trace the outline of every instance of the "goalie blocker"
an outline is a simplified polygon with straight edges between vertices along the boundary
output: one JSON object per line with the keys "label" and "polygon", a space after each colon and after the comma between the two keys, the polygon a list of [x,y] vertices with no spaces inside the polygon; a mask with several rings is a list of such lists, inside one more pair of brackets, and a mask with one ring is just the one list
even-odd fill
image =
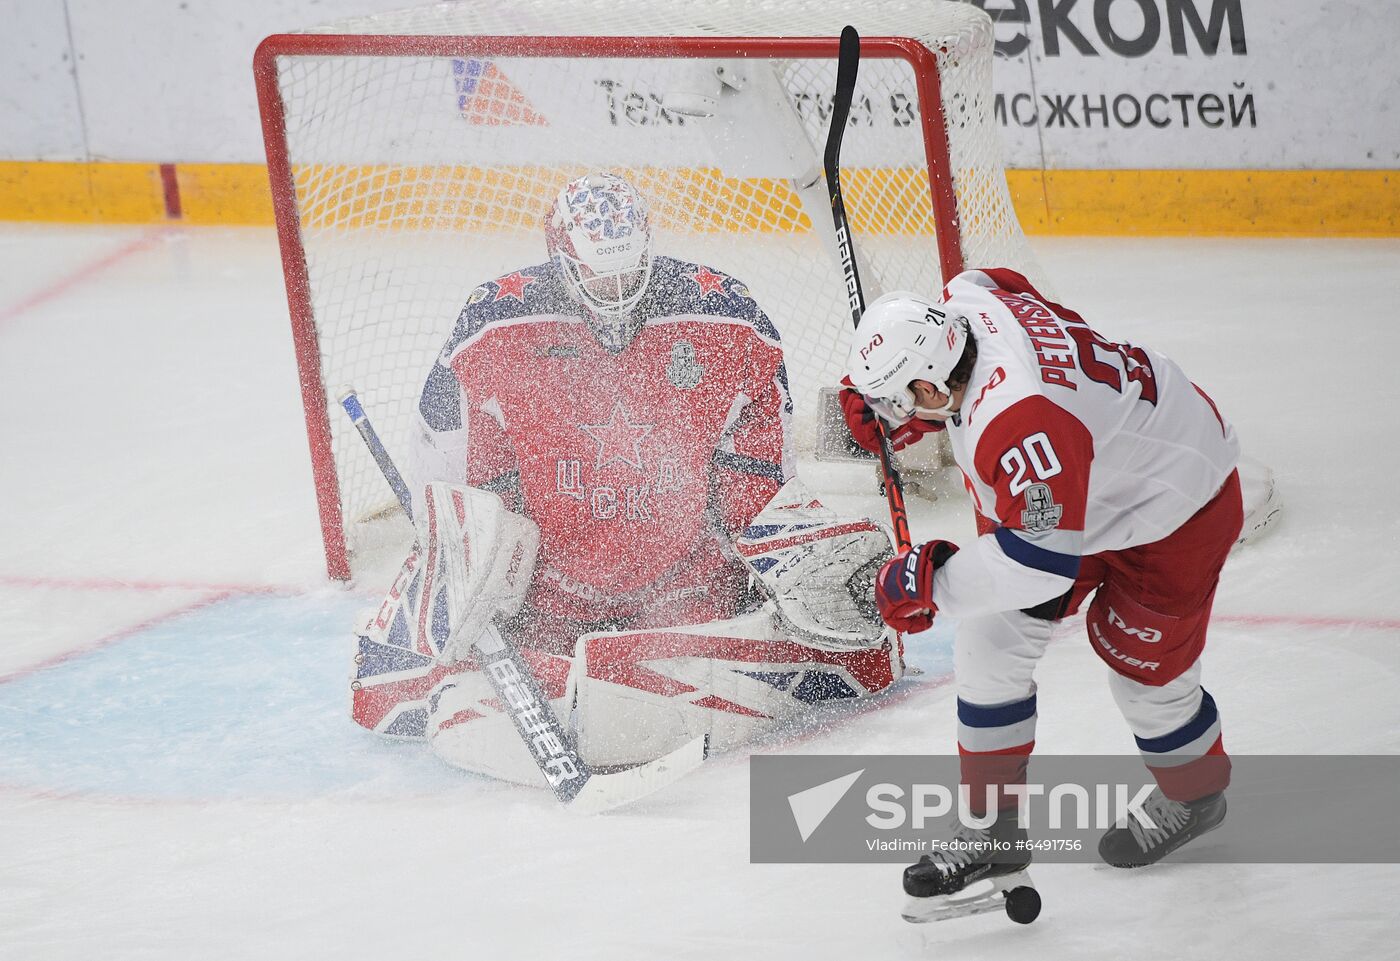
{"label": "goalie blocker", "polygon": [[530,648],[537,613],[525,603],[539,534],[530,519],[507,511],[496,494],[447,482],[427,485],[415,543],[381,606],[357,633],[352,684],[352,714],[356,722],[387,737],[426,739],[436,754],[454,766],[516,783],[544,785],[544,778],[470,651],[470,639],[496,621],[518,649],[560,718],[569,718],[583,759],[592,766],[640,763],[657,758],[697,737],[707,734],[712,752],[739,745],[825,702],[868,696],[888,689],[904,672],[898,636],[882,626],[870,600],[872,577],[892,552],[888,532],[867,519],[840,518],[792,480],[755,519],[733,547],[752,572],[762,598],[755,608],[735,618],[699,624],[580,631],[571,657]]}

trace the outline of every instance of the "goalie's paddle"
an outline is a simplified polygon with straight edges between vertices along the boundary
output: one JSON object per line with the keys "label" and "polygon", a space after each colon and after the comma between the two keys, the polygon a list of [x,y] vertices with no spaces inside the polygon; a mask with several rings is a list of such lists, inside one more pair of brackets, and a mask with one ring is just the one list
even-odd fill
{"label": "goalie's paddle", "polygon": [[[703,762],[708,751],[708,737],[700,736],[658,759],[621,770],[601,774],[589,766],[579,753],[573,735],[559,721],[533,672],[515,647],[504,641],[493,623],[471,644],[474,656],[533,759],[558,800],[574,810],[598,812],[639,800],[683,776]],[[351,387],[341,389],[339,402],[352,421],[410,520],[414,518],[408,488]]]}
{"label": "goalie's paddle", "polygon": [[[840,187],[839,168],[840,148],[849,117],[859,67],[860,39],[856,28],[848,25],[841,32],[833,110],[824,155],[824,164],[840,260],[847,290],[853,325],[857,325],[866,307]],[[893,461],[893,455],[885,424],[877,417],[880,444],[878,454],[897,550],[901,553],[908,551],[912,545],[902,482]]]}

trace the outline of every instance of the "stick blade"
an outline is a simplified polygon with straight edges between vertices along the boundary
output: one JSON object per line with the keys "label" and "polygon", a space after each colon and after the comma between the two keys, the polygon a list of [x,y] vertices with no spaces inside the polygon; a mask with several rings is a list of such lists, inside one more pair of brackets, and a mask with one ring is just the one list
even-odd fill
{"label": "stick blade", "polygon": [[607,773],[593,773],[585,784],[568,804],[569,809],[585,813],[598,813],[632,803],[652,794],[671,784],[701,765],[708,754],[708,738],[702,735],[658,759],[619,771]]}

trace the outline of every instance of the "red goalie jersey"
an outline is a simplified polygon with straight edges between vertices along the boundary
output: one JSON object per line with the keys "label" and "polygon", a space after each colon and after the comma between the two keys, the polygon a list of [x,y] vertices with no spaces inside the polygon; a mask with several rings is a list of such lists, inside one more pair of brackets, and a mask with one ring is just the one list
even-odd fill
{"label": "red goalie jersey", "polygon": [[418,488],[430,480],[449,480],[495,491],[541,527],[541,544],[529,603],[534,613],[579,624],[646,626],[706,621],[733,615],[741,601],[747,576],[728,544],[791,475],[784,433],[791,408],[777,332],[741,283],[701,265],[656,256],[647,295],[630,314],[639,329],[621,351],[606,350],[573,301],[553,261],[497,278],[474,291],[427,381],[419,404],[423,430],[416,461]]}

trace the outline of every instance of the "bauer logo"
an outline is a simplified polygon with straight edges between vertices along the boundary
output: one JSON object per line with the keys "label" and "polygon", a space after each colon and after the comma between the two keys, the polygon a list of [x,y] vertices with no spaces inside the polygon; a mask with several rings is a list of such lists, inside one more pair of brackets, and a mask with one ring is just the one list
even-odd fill
{"label": "bauer logo", "polygon": [[[1180,829],[1183,807],[1163,797],[1141,756],[1036,756],[1024,780],[1006,779],[1005,757],[991,755],[983,765],[955,756],[885,756],[755,755],[750,758],[750,858],[753,863],[910,863],[991,826],[998,810],[1012,811],[1027,835],[991,857],[1048,862],[1098,862],[1098,842],[1110,830],[1147,837]],[[1171,855],[1176,860],[1251,863],[1394,863],[1400,860],[1400,835],[1384,822],[1387,813],[1373,799],[1400,795],[1400,757],[1227,757],[1205,753],[1190,763],[1190,776],[1207,783],[1228,782],[1229,818],[1210,831],[1208,840],[1195,841]],[[1183,785],[1184,764],[1172,757],[1172,784]],[[1346,809],[1340,817],[1334,807],[1315,803],[1324,794]]]}

